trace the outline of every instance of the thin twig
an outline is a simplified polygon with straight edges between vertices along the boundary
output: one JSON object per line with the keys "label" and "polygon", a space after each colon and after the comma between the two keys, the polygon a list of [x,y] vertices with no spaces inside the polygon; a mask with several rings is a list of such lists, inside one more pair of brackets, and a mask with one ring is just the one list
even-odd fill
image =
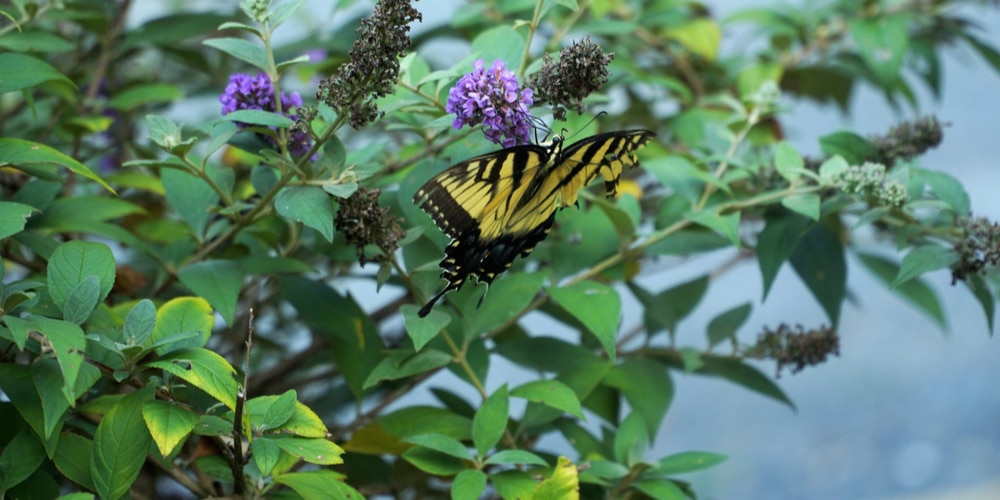
{"label": "thin twig", "polygon": [[246,481],[243,469],[249,459],[243,451],[243,420],[245,409],[250,368],[250,359],[252,347],[252,340],[254,315],[252,307],[249,312],[245,362],[244,367],[244,379],[238,390],[234,415],[233,435],[234,441],[232,446],[234,451],[230,464],[234,479],[234,494],[242,497],[246,492]]}

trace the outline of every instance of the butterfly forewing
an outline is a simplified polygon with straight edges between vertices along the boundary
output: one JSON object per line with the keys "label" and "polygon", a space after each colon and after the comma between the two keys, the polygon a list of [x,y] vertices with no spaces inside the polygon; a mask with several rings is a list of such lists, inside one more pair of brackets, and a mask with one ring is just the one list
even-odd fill
{"label": "butterfly forewing", "polygon": [[415,203],[432,216],[437,226],[452,239],[441,262],[442,274],[449,284],[421,309],[420,316],[426,315],[436,300],[449,291],[459,288],[472,275],[480,282],[491,283],[496,275],[506,270],[517,256],[527,256],[551,229],[556,209],[576,203],[578,191],[595,179],[599,173],[603,177],[608,195],[614,196],[622,170],[637,163],[636,151],[655,135],[646,129],[605,133],[586,138],[562,150],[558,141],[550,148],[537,145],[518,146],[479,156],[450,167],[427,182],[414,196]]}

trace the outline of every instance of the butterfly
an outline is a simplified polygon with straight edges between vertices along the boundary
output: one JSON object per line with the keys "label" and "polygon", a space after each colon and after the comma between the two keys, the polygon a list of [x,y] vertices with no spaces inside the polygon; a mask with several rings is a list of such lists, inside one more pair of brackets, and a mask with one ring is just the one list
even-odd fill
{"label": "butterfly", "polygon": [[565,147],[563,138],[557,134],[549,143],[514,146],[468,159],[445,170],[428,181],[414,195],[414,203],[431,216],[435,223],[451,240],[440,263],[447,285],[427,302],[418,313],[420,317],[426,316],[438,300],[450,291],[459,289],[471,276],[488,287],[497,275],[507,270],[517,256],[527,257],[552,228],[557,209],[576,204],[578,192],[601,174],[608,197],[616,196],[619,178],[623,169],[638,164],[637,151],[656,135],[648,130],[637,129],[603,133],[588,137]]}

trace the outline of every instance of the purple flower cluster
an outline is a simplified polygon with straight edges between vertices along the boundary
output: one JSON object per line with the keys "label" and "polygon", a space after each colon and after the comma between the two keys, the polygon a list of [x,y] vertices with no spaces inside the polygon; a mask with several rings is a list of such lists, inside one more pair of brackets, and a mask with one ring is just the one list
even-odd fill
{"label": "purple flower cluster", "polygon": [[[219,98],[222,105],[222,116],[238,110],[260,110],[272,112],[277,112],[274,87],[269,77],[262,72],[255,77],[247,74],[238,73],[232,75],[224,92]],[[289,133],[289,151],[297,157],[306,154],[311,146],[312,141],[308,135],[300,131]],[[296,91],[289,94],[282,92],[280,97],[281,101],[282,112],[292,120],[297,120],[297,114],[290,114],[290,109],[300,107],[304,104],[301,97]],[[276,144],[273,138],[267,137],[268,142]],[[243,127],[249,126],[236,121],[238,126]]]}
{"label": "purple flower cluster", "polygon": [[533,104],[533,91],[527,87],[519,92],[519,83],[514,72],[505,68],[503,61],[497,59],[487,71],[484,67],[484,63],[482,59],[474,62],[472,72],[464,75],[450,91],[445,111],[457,114],[452,126],[457,130],[464,125],[472,126],[482,123],[484,127],[484,134],[492,141],[506,147],[530,143],[531,118],[527,108]]}

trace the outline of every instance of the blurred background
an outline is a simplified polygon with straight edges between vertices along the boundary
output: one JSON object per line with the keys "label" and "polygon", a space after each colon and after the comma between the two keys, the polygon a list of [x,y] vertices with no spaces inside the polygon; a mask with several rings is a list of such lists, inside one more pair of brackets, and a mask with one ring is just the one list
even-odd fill
{"label": "blurred background", "polygon": [[[675,397],[650,457],[691,450],[712,451],[730,456],[721,466],[683,476],[706,499],[766,498],[771,499],[1000,499],[1000,392],[993,383],[1000,378],[1000,339],[991,339],[981,307],[965,289],[950,287],[951,275],[944,270],[925,276],[941,297],[949,325],[946,331],[892,294],[854,261],[848,283],[852,299],[842,312],[840,357],[794,375],[785,372],[778,381],[798,411],[720,380],[675,374]],[[968,189],[974,214],[1000,220],[1000,172],[994,159],[1000,156],[1000,80],[976,54],[956,49],[944,61],[943,97],[937,101],[919,85],[915,86],[922,109],[893,110],[876,91],[863,87],[854,94],[849,113],[807,102],[783,101],[790,113],[779,117],[790,142],[804,154],[819,155],[818,137],[847,127],[863,135],[887,132],[891,126],[919,115],[933,114],[948,124],[942,146],[917,161],[921,166],[950,173]],[[705,326],[716,312],[752,299],[755,310],[739,337],[750,344],[764,327],[800,323],[811,329],[826,320],[822,310],[789,266],[785,266],[765,303],[761,303],[761,275],[754,260],[745,261],[721,276],[699,308],[681,325],[677,344],[703,346]],[[330,34],[354,12],[371,9],[366,1],[338,13],[326,0],[311,0],[300,12],[298,29],[282,28],[278,43],[301,40],[304,31]],[[651,277],[661,290],[703,274],[732,254],[725,252],[662,269]],[[415,4],[425,17],[417,32],[446,24],[463,2],[424,0]],[[473,399],[476,395],[465,383],[444,372],[395,406],[411,405],[415,399],[430,400],[428,388],[442,385]],[[191,123],[218,115],[218,102],[208,98],[204,102],[186,101],[190,108],[174,110],[170,117]],[[1000,11],[984,6],[965,13],[989,31],[982,37],[1000,46]],[[718,20],[743,8],[775,5],[770,0],[704,1]],[[512,365],[496,360],[487,387],[490,392],[505,382],[517,383],[521,376]],[[165,14],[183,2],[146,0],[132,24]],[[369,312],[394,298],[345,283]],[[870,239],[869,249],[897,259],[891,242],[879,242],[869,233],[859,232],[856,237]],[[747,38],[726,28],[722,52],[740,51]],[[467,48],[444,46],[429,59],[467,56]],[[559,324],[528,324],[530,330],[556,336]],[[304,82],[288,82],[309,101],[316,90]],[[203,8],[233,9],[234,1],[201,2]],[[639,320],[627,303],[624,308],[625,329]],[[775,371],[772,362],[758,365],[768,375]]]}

